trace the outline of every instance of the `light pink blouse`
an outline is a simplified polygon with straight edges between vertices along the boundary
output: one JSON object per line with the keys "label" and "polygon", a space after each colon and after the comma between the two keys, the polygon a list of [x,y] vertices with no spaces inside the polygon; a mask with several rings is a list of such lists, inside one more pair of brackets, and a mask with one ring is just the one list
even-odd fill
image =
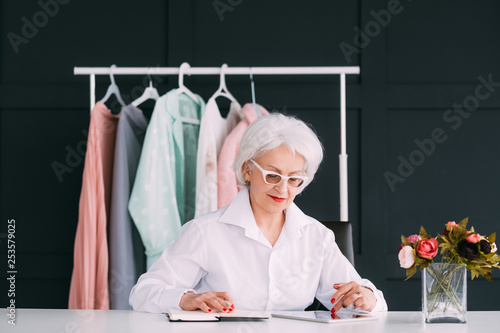
{"label": "light pink blouse", "polygon": [[118,116],[112,115],[109,109],[102,102],[97,102],[92,111],[91,116],[83,176],[81,193],[79,205],[79,217],[74,246],[74,264],[69,297],[68,309],[109,309],[108,280],[108,263],[107,222],[109,218],[112,175],[116,134],[118,122]]}
{"label": "light pink blouse", "polygon": [[[246,129],[258,116],[254,107],[254,105],[249,103],[250,104],[245,104],[241,111],[244,115],[244,119],[240,121],[225,139],[217,162],[218,204],[219,209],[231,203],[241,188],[239,188],[233,165],[239,150],[240,142]],[[259,105],[258,106],[262,115],[269,115],[268,111]]]}

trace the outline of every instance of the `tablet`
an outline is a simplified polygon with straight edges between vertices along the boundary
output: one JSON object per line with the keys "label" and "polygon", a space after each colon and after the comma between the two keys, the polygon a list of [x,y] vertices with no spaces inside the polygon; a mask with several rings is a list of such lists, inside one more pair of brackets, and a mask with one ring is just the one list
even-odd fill
{"label": "tablet", "polygon": [[317,322],[326,323],[337,323],[354,322],[358,322],[372,320],[377,320],[377,317],[367,314],[363,314],[358,312],[344,311],[339,311],[332,317],[331,311],[281,311],[279,312],[273,312],[271,315],[274,317],[280,318],[300,320]]}

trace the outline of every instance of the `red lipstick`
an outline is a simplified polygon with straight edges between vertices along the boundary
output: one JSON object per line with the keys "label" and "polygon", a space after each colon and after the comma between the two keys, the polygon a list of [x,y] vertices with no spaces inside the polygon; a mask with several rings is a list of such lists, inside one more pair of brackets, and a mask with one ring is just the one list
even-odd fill
{"label": "red lipstick", "polygon": [[286,199],[287,198],[282,198],[273,196],[269,196],[276,202],[281,203],[285,201]]}

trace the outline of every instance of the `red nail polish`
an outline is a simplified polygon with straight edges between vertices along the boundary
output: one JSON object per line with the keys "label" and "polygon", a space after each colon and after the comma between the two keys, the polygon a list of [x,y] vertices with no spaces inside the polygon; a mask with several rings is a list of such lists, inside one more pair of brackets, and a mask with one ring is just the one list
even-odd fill
{"label": "red nail polish", "polygon": [[231,308],[233,308],[234,310],[235,306],[234,303],[233,305],[232,303]]}
{"label": "red nail polish", "polygon": [[208,309],[208,312],[212,312],[212,309]]}
{"label": "red nail polish", "polygon": [[223,311],[227,311],[227,308],[223,308]]}
{"label": "red nail polish", "polygon": [[332,315],[333,314],[337,311],[333,308],[331,310]]}
{"label": "red nail polish", "polygon": [[331,301],[331,303],[335,303],[336,299],[335,301],[335,298],[332,298]]}
{"label": "red nail polish", "polygon": [[336,319],[334,314],[332,312],[331,317],[332,319]]}

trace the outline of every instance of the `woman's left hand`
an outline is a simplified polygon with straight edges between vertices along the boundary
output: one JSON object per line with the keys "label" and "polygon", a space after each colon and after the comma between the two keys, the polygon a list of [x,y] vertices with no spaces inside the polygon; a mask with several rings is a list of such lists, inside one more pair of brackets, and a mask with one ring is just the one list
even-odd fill
{"label": "woman's left hand", "polygon": [[331,311],[333,314],[341,308],[347,308],[350,304],[354,304],[354,307],[359,308],[366,311],[371,311],[375,307],[376,303],[376,298],[373,291],[368,288],[360,286],[357,282],[351,282],[347,283],[338,283],[333,286],[337,291],[332,297],[331,302],[333,303],[337,302],[333,307]]}

